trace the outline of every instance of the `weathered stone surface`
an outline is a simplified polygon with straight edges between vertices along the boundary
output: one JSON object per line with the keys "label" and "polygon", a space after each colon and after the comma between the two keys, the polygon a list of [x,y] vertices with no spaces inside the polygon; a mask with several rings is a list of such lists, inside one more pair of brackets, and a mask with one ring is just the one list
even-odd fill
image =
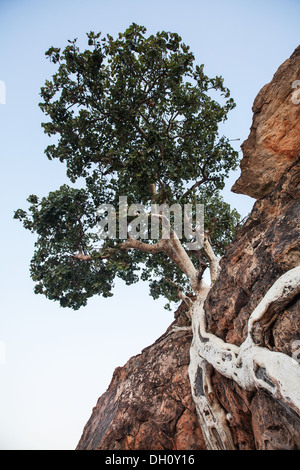
{"label": "weathered stone surface", "polygon": [[[297,160],[285,174],[272,192],[265,197],[257,201],[246,223],[239,231],[234,241],[229,247],[221,263],[222,269],[219,277],[209,294],[205,306],[208,325],[209,330],[229,342],[239,345],[245,340],[247,333],[247,323],[251,313],[273,283],[285,272],[300,264],[300,205],[299,201],[300,193],[300,160]],[[289,325],[287,312],[285,318],[285,336],[291,331],[290,339],[294,339],[295,333],[294,326],[296,320],[291,318]],[[278,326],[276,330],[276,321],[274,333],[278,338]],[[291,347],[286,345],[285,350]],[[280,316],[277,321],[282,321]],[[288,306],[286,312],[290,311]]]}
{"label": "weathered stone surface", "polygon": [[172,331],[172,326],[184,323],[182,314],[177,314],[177,320],[166,333],[151,346],[143,350],[141,354],[130,359],[125,366],[116,369],[107,391],[100,397],[84,430],[77,450],[182,450],[187,449],[198,450],[205,449],[202,433],[200,429],[191,395],[188,376],[189,350],[191,339],[191,330]]}
{"label": "weathered stone surface", "polygon": [[251,402],[253,397],[253,393],[249,393],[242,389],[233,381],[222,376],[215,370],[212,377],[212,382],[215,393],[221,405],[227,412],[227,418],[230,425],[234,443],[237,449],[244,450],[253,450],[256,448],[254,435],[252,427],[252,419]]}
{"label": "weathered stone surface", "polygon": [[280,351],[292,357],[294,350],[293,345],[294,341],[300,341],[300,298],[294,300],[289,306],[280,313],[272,329],[272,335],[269,339],[269,344],[273,345],[273,350]]}
{"label": "weathered stone surface", "polygon": [[249,137],[242,145],[243,155],[241,166],[241,175],[232,188],[233,192],[245,194],[255,198],[263,197],[273,189],[287,169],[300,155],[300,105],[295,103],[295,81],[300,80],[300,45],[289,58],[278,69],[270,83],[264,86],[258,94],[253,105],[253,121]]}
{"label": "weathered stone surface", "polygon": [[[272,82],[264,87],[258,95],[254,103],[254,118],[249,138],[243,145],[242,176],[233,187],[234,191],[260,198],[255,204],[249,217],[228,249],[221,263],[222,267],[220,275],[210,292],[205,304],[206,317],[209,330],[228,342],[239,345],[245,340],[247,333],[247,323],[251,313],[275,281],[285,272],[300,265],[300,150],[299,128],[300,106],[291,102],[292,81],[300,77],[300,47],[277,71]],[[259,391],[251,395],[245,393],[235,384],[215,372],[213,379],[214,387],[220,402],[230,417],[230,425],[237,448],[276,449],[300,449],[299,418],[294,412],[275,400],[266,392]],[[261,346],[292,356],[295,342],[300,340],[300,299],[296,298],[280,312],[264,333]]]}
{"label": "weathered stone surface", "polygon": [[[221,274],[210,292],[205,305],[208,329],[226,341],[239,345],[245,340],[247,333],[247,324],[249,316],[274,282],[285,272],[300,264],[300,202],[299,198],[300,172],[299,161],[296,161],[286,173],[271,193],[256,203],[245,225],[241,229],[222,261]],[[214,390],[221,404],[230,418],[229,422],[235,444],[238,449],[300,449],[300,417],[282,404],[277,402],[265,392],[258,391],[254,394],[249,394],[242,390],[233,382],[215,372],[213,378]],[[264,334],[262,346],[292,356],[294,342],[300,340],[300,299],[296,298],[281,311]]]}
{"label": "weathered stone surface", "polygon": [[286,409],[284,405],[274,400],[265,392],[259,391],[254,398],[251,404],[252,414],[252,425],[256,443],[256,449],[261,450],[300,450],[300,418],[294,413]]}

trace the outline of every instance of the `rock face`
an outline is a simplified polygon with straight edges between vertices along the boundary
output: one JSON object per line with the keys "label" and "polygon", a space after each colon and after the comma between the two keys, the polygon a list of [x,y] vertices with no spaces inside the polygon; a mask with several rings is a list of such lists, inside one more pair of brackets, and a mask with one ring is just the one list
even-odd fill
{"label": "rock face", "polygon": [[143,350],[141,354],[130,359],[124,367],[115,370],[111,383],[106,392],[100,397],[86,426],[76,450],[180,450],[185,449],[200,450],[205,448],[201,430],[197,419],[193,402],[191,395],[188,377],[189,349],[191,340],[191,331],[189,326],[181,326],[187,323],[183,306],[177,312],[175,321],[161,337],[151,346]]}
{"label": "rock face", "polygon": [[[283,273],[300,264],[300,105],[292,100],[293,82],[300,78],[300,46],[278,70],[272,81],[261,90],[254,102],[254,115],[250,136],[242,146],[244,155],[241,165],[242,173],[232,190],[246,194],[258,199],[246,223],[241,227],[222,260],[220,275],[210,291],[205,303],[207,329],[227,342],[240,345],[246,337],[248,317],[271,286]],[[188,371],[191,332],[183,306],[177,312],[175,321],[163,336],[139,355],[130,359],[124,367],[116,369],[110,387],[100,398],[85,428],[77,449],[180,449],[205,449],[190,391]],[[265,391],[247,392],[239,387],[235,382],[213,371],[211,379],[215,394],[226,413],[236,449],[300,449],[300,417]],[[292,356],[300,338],[300,298],[296,298],[279,313],[271,325],[260,334],[264,347]]]}
{"label": "rock face", "polygon": [[[247,323],[251,313],[273,283],[285,272],[300,264],[300,250],[299,246],[300,236],[300,206],[299,202],[300,192],[300,169],[298,159],[285,173],[273,190],[268,195],[256,202],[251,214],[245,224],[240,230],[221,262],[221,274],[209,294],[205,305],[207,321],[210,331],[228,342],[239,345],[245,340],[247,332]],[[292,306],[279,315],[270,335],[264,340],[269,347],[284,352],[291,353],[291,340],[300,339],[300,315],[295,313],[296,306]]]}
{"label": "rock face", "polygon": [[[292,82],[300,77],[300,46],[276,72],[271,83],[262,88],[254,102],[253,110],[254,114],[250,136],[242,146],[244,157],[241,163],[242,175],[233,187],[234,191],[260,198],[255,204],[249,217],[228,249],[221,263],[221,272],[206,300],[205,307],[208,330],[220,337],[227,342],[239,345],[245,340],[247,333],[247,322],[251,313],[275,281],[284,273],[300,264],[300,105],[292,102]],[[236,384],[215,372],[213,377],[214,389],[224,409],[231,416],[230,425],[237,449],[300,449],[300,418],[265,392],[260,391],[250,394],[239,388]],[[295,347],[300,339],[300,301],[299,296],[281,311],[266,331],[260,332],[263,339],[262,346],[294,357]]]}
{"label": "rock face", "polygon": [[296,104],[299,100],[299,94],[295,88],[299,84],[300,76],[299,70],[300,50],[300,45],[294,52],[279,68],[270,83],[265,85],[258,94],[253,105],[253,122],[249,137],[242,145],[243,157],[241,164],[241,176],[234,185],[232,190],[237,193],[246,194],[257,199],[263,197],[272,190],[291,164],[299,157],[300,149],[300,106]]}

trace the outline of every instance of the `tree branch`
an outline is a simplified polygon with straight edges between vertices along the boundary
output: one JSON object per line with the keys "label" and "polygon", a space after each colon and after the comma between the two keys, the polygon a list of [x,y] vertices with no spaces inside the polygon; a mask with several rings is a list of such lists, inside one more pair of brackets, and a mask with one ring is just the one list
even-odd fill
{"label": "tree branch", "polygon": [[[193,263],[180,241],[175,231],[171,227],[168,219],[162,214],[155,212],[152,216],[157,217],[168,223],[168,233],[170,234],[170,238],[164,238],[153,244],[143,242],[137,239],[129,238],[125,241],[116,245],[114,248],[110,248],[110,251],[114,250],[122,250],[126,251],[131,249],[135,249],[146,253],[155,254],[164,252],[169,258],[172,261],[186,274],[190,281],[191,288],[196,292],[199,292],[207,287],[205,282],[203,281]],[[73,256],[73,258],[83,261],[90,261],[94,259],[91,255],[85,255],[81,252]],[[149,186],[154,198],[156,195],[156,189],[154,183]],[[98,259],[107,259],[112,253],[97,256]]]}
{"label": "tree branch", "polygon": [[73,257],[71,258],[77,259],[83,261],[91,261],[97,259],[108,259],[111,255],[112,254],[101,255],[97,255],[97,258],[94,258],[90,255],[84,255],[83,253],[79,253],[71,256]]}
{"label": "tree branch", "polygon": [[91,261],[93,259],[91,255],[84,255],[83,253],[79,253],[71,256],[73,257],[71,258],[77,259],[83,261]]}
{"label": "tree branch", "polygon": [[205,236],[204,234],[204,239],[203,250],[209,262],[210,275],[212,284],[214,282],[215,282],[219,274],[220,270],[220,260],[218,256],[216,256],[214,252],[210,242],[208,233],[206,232]]}
{"label": "tree branch", "polygon": [[151,203],[155,203],[156,201],[157,196],[156,185],[155,183],[151,183],[149,186],[150,191],[151,195]]}
{"label": "tree branch", "polygon": [[188,197],[186,196],[189,195],[191,191],[192,191],[208,180],[208,179],[205,175],[202,179],[194,183],[182,196],[182,198]]}
{"label": "tree branch", "polygon": [[[114,247],[108,250],[113,251],[121,250],[126,251],[130,249],[136,249],[140,251],[149,253],[153,254],[160,253],[164,251],[165,245],[166,240],[161,240],[154,244],[150,244],[142,242],[136,239],[128,238],[126,241],[119,244]],[[94,258],[90,255],[84,255],[83,253],[80,253],[73,255],[73,258],[83,261],[91,261],[95,259],[108,259],[111,255],[111,253],[100,255]]]}
{"label": "tree branch", "polygon": [[165,251],[165,244],[166,240],[161,240],[158,242],[154,244],[150,244],[142,242],[136,239],[129,238],[125,241],[115,247],[121,250],[138,249],[137,250],[153,254],[160,253],[164,251]]}

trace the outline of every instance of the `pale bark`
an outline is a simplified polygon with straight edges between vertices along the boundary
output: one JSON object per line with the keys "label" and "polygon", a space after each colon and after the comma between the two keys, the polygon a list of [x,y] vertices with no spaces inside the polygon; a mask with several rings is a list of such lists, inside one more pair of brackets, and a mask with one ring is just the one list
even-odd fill
{"label": "pale bark", "polygon": [[216,256],[213,250],[209,239],[209,235],[205,233],[204,240],[203,249],[206,256],[209,262],[209,266],[211,281],[213,283],[215,282],[219,274],[220,270],[220,260],[218,256]]}
{"label": "pale bark", "polygon": [[[223,376],[235,381],[240,387],[248,391],[263,389],[267,391],[276,399],[293,410],[300,417],[300,365],[292,358],[282,353],[271,351],[263,346],[264,335],[278,314],[294,297],[300,293],[300,267],[295,268],[282,275],[269,290],[250,316],[248,323],[248,335],[240,347],[227,343],[213,334],[206,331],[206,324],[204,304],[209,288],[201,278],[175,232],[171,230],[171,238],[161,240],[155,244],[146,243],[130,238],[115,247],[120,250],[136,249],[152,254],[164,252],[188,276],[192,288],[196,295],[196,300],[190,309],[193,334],[193,340],[191,345],[189,373],[193,398],[208,449],[234,449],[233,441],[225,412],[214,393],[210,380],[211,371],[215,369]],[[220,271],[218,258],[213,251],[207,235],[204,240],[203,250],[209,262],[212,283],[216,280]],[[93,260],[92,256],[79,253],[73,257],[83,261]],[[110,255],[109,251],[100,257],[107,259]]]}
{"label": "pale bark", "polygon": [[199,323],[200,317],[199,312],[202,308],[210,288],[207,288],[200,293],[190,312],[192,322],[193,338],[190,350],[189,376],[191,385],[191,391],[197,414],[205,442],[208,450],[231,450],[235,449],[230,430],[226,418],[226,413],[220,405],[211,385],[210,378],[212,367],[206,359],[200,354],[199,345]]}
{"label": "pale bark", "polygon": [[[203,386],[203,393],[197,395],[197,381],[199,377],[198,366],[202,371],[202,383],[209,379],[204,376],[207,369],[202,365],[207,363],[224,376],[233,380],[242,388],[249,391],[254,391],[258,389],[263,389],[267,391],[276,399],[282,402],[300,416],[300,365],[293,359],[285,354],[272,351],[264,347],[257,345],[256,328],[258,323],[263,324],[265,318],[269,327],[277,312],[290,302],[300,291],[300,267],[296,267],[283,275],[275,282],[255,309],[249,319],[247,337],[240,347],[225,342],[218,337],[206,331],[204,303],[205,297],[200,296],[193,305],[191,312],[193,335],[193,341],[191,347],[191,360],[189,372],[193,397],[206,439],[208,448],[215,449],[231,449],[232,443],[228,437],[229,429],[218,408],[214,416],[205,418],[210,401],[210,394]],[[218,423],[212,432],[212,423]],[[216,441],[216,432],[219,436]],[[212,406],[209,410],[213,413]]]}
{"label": "pale bark", "polygon": [[[215,394],[211,385],[210,377],[213,368],[223,376],[235,381],[240,387],[248,391],[254,391],[258,389],[264,389],[300,416],[300,366],[294,359],[282,353],[272,351],[262,346],[265,333],[284,306],[300,293],[300,267],[295,268],[282,275],[269,290],[250,316],[248,323],[248,335],[240,347],[227,343],[213,334],[206,331],[206,324],[204,303],[210,288],[201,278],[182,245],[175,232],[171,230],[171,238],[161,240],[154,244],[145,243],[131,238],[115,247],[120,250],[135,249],[153,254],[164,252],[188,276],[192,288],[196,294],[196,298],[189,311],[192,323],[193,337],[190,352],[189,374],[192,394],[206,444],[208,449],[234,449],[234,445],[226,415]],[[218,257],[214,253],[207,234],[204,239],[203,250],[209,262],[212,284],[217,278],[220,270]],[[73,257],[83,261],[92,260],[92,256],[79,253]],[[101,258],[106,258],[111,255],[107,252]]]}

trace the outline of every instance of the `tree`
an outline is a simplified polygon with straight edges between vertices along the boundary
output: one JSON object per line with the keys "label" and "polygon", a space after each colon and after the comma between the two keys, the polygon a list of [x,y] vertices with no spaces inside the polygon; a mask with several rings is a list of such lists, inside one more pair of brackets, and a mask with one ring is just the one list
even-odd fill
{"label": "tree", "polygon": [[[210,78],[204,74],[204,65],[194,65],[195,58],[178,34],[162,32],[146,37],[146,29],[134,23],[116,39],[92,32],[88,34],[88,48],[81,52],[75,39],[63,50],[52,46],[45,54],[58,69],[41,89],[42,101],[39,106],[50,119],[42,125],[46,134],[58,137],[55,143],[48,146],[45,152],[49,159],[57,158],[66,165],[67,174],[73,186],[65,185],[41,199],[34,195],[28,196],[29,210],[16,210],[15,217],[23,222],[24,227],[37,235],[34,254],[31,263],[31,276],[36,283],[35,292],[60,302],[61,306],[77,309],[86,304],[89,297],[99,293],[105,297],[111,296],[115,277],[119,277],[129,285],[141,279],[149,282],[151,296],[157,298],[162,294],[170,302],[202,290],[204,269],[209,265],[213,282],[218,272],[218,259],[233,235],[240,216],[219,195],[230,170],[236,168],[238,157],[228,139],[219,135],[219,124],[226,121],[228,112],[236,106],[221,77]],[[119,197],[126,195],[128,204],[142,204],[146,211],[146,223],[150,221],[149,212],[152,206],[157,208],[155,216],[162,222],[164,218],[160,205],[205,204],[205,232],[204,243],[192,252],[186,249],[189,239],[186,234],[179,239],[175,229],[174,218],[170,217],[170,238],[162,238],[162,225],[156,239],[140,240],[117,230],[114,238],[99,239],[97,228],[104,216],[96,212],[100,204],[109,204],[118,209]],[[128,231],[139,211],[127,218]],[[120,207],[115,214],[118,223],[121,218]],[[197,239],[198,232],[194,229],[193,236]]]}
{"label": "tree", "polygon": [[[164,32],[145,38],[146,28],[133,24],[117,39],[92,32],[88,36],[88,49],[81,53],[75,39],[62,51],[51,46],[46,55],[59,69],[41,90],[42,101],[40,107],[50,119],[42,125],[47,134],[59,138],[45,150],[49,159],[57,158],[65,164],[73,187],[65,185],[40,200],[35,194],[28,197],[29,210],[16,210],[15,217],[23,222],[24,227],[37,235],[35,250],[31,263],[31,276],[36,283],[35,291],[60,302],[61,306],[77,309],[86,304],[88,298],[96,294],[110,297],[116,276],[131,284],[141,279],[149,282],[151,295],[156,298],[163,294],[169,302],[181,298],[188,304],[193,336],[190,352],[189,374],[192,393],[207,449],[234,449],[235,445],[226,413],[213,389],[210,372],[214,369],[249,392],[263,389],[284,405],[291,414],[299,414],[300,404],[299,386],[300,376],[298,363],[287,355],[264,347],[263,332],[280,310],[294,300],[300,291],[300,266],[283,274],[270,288],[249,316],[247,337],[240,346],[228,343],[207,330],[204,303],[210,288],[203,280],[204,269],[209,266],[212,283],[219,274],[219,259],[235,232],[240,217],[219,195],[230,170],[236,168],[238,156],[224,136],[219,136],[218,128],[235,105],[221,77],[207,78],[203,66],[194,65],[195,57],[177,34]],[[191,222],[199,204],[205,204],[203,241],[200,227],[193,227]],[[192,210],[178,222],[174,211],[167,217],[163,207],[182,207],[187,204]],[[145,239],[144,234],[155,219],[160,224],[153,237]],[[125,228],[121,198],[125,196],[131,211],[126,212]],[[112,237],[108,221],[111,206],[115,231]],[[196,248],[188,250],[191,236],[196,242]],[[101,205],[107,208],[105,214],[97,210]],[[169,237],[163,236],[167,226]]]}

